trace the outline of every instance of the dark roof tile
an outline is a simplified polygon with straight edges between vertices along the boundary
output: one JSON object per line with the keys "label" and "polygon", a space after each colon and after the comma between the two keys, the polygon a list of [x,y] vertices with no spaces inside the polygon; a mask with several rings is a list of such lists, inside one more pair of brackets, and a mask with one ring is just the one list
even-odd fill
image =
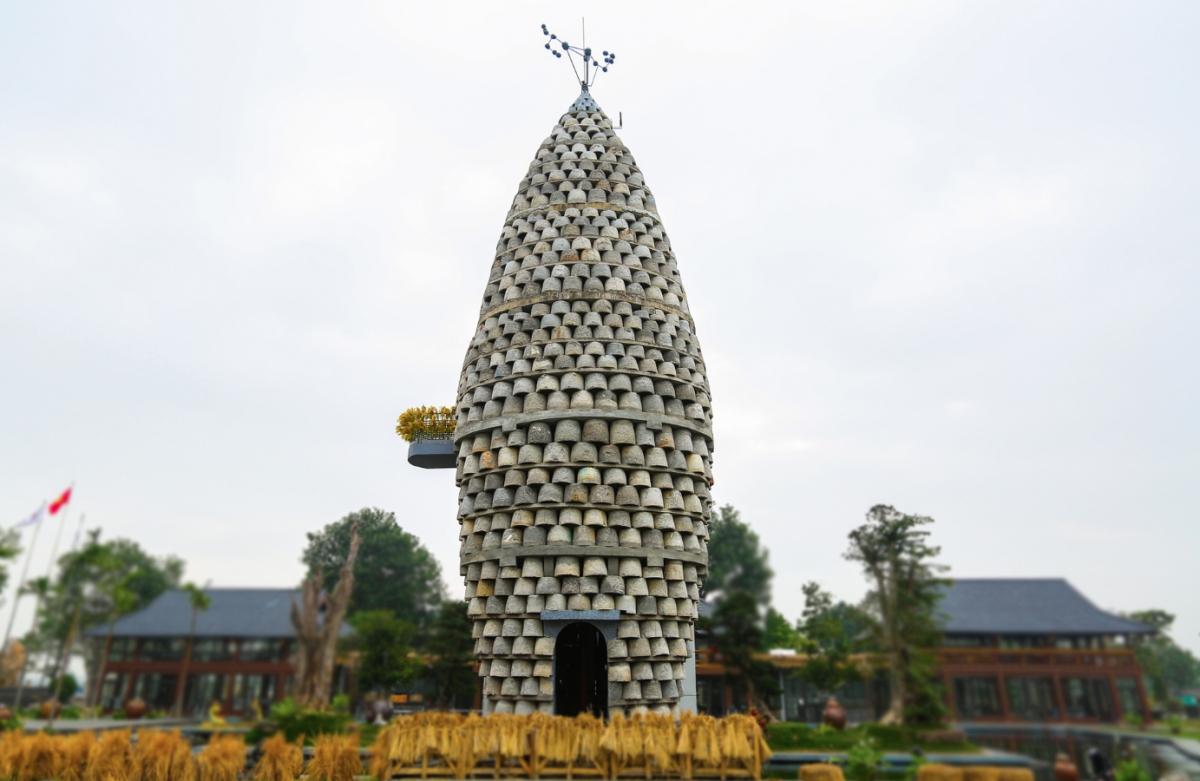
{"label": "dark roof tile", "polygon": [[[210,608],[197,614],[196,637],[294,638],[295,634],[290,621],[290,611],[293,597],[299,600],[300,590],[273,588],[212,588],[204,590],[211,599]],[[190,629],[191,611],[187,595],[181,591],[173,590],[164,593],[145,609],[126,615],[115,622],[113,637],[187,637]],[[107,636],[109,624],[104,623],[85,632],[88,636]],[[341,633],[346,634],[349,629],[344,627]]]}
{"label": "dark roof tile", "polygon": [[947,589],[939,607],[948,619],[945,628],[946,634],[1085,635],[1128,634],[1148,633],[1154,631],[1143,625],[1100,610],[1064,579],[955,579]]}

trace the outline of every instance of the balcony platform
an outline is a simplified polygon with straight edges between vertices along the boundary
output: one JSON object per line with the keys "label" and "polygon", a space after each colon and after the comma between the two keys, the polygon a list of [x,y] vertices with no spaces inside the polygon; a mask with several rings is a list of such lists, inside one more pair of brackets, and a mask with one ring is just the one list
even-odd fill
{"label": "balcony platform", "polygon": [[407,460],[411,465],[425,469],[455,469],[457,465],[456,452],[453,440],[449,438],[445,439],[425,439],[409,443]]}

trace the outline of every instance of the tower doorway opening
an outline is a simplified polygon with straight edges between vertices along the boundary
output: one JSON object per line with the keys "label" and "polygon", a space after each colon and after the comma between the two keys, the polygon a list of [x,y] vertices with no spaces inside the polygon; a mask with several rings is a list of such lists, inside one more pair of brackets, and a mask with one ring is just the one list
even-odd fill
{"label": "tower doorway opening", "polygon": [[554,658],[554,711],[556,715],[574,716],[589,713],[602,718],[608,714],[607,643],[601,632],[590,624],[577,622],[567,626],[556,638]]}

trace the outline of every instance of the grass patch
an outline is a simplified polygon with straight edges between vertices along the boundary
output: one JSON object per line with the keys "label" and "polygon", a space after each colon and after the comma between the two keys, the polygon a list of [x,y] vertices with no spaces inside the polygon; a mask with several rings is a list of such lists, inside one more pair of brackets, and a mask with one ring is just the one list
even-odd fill
{"label": "grass patch", "polygon": [[773,751],[817,751],[846,752],[864,738],[871,738],[879,749],[890,752],[907,752],[918,746],[925,752],[944,753],[973,753],[981,750],[971,742],[947,743],[925,743],[919,740],[917,731],[910,728],[888,725],[866,724],[840,731],[824,728],[814,729],[805,724],[790,722],[771,723],[767,728],[768,744]]}

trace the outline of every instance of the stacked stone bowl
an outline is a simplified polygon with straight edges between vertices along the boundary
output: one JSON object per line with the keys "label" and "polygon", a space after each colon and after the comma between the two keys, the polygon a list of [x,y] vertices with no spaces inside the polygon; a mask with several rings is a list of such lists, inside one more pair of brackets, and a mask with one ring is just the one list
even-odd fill
{"label": "stacked stone bowl", "polygon": [[712,413],[706,369],[670,242],[638,166],[597,104],[584,92],[541,144],[508,214],[483,297],[477,331],[464,361],[457,397],[456,481],[460,488],[461,568],[490,713],[552,712],[554,638],[544,633],[542,611],[618,611],[617,636],[608,642],[609,712],[675,712],[682,692],[702,579],[706,572],[711,496]]}

